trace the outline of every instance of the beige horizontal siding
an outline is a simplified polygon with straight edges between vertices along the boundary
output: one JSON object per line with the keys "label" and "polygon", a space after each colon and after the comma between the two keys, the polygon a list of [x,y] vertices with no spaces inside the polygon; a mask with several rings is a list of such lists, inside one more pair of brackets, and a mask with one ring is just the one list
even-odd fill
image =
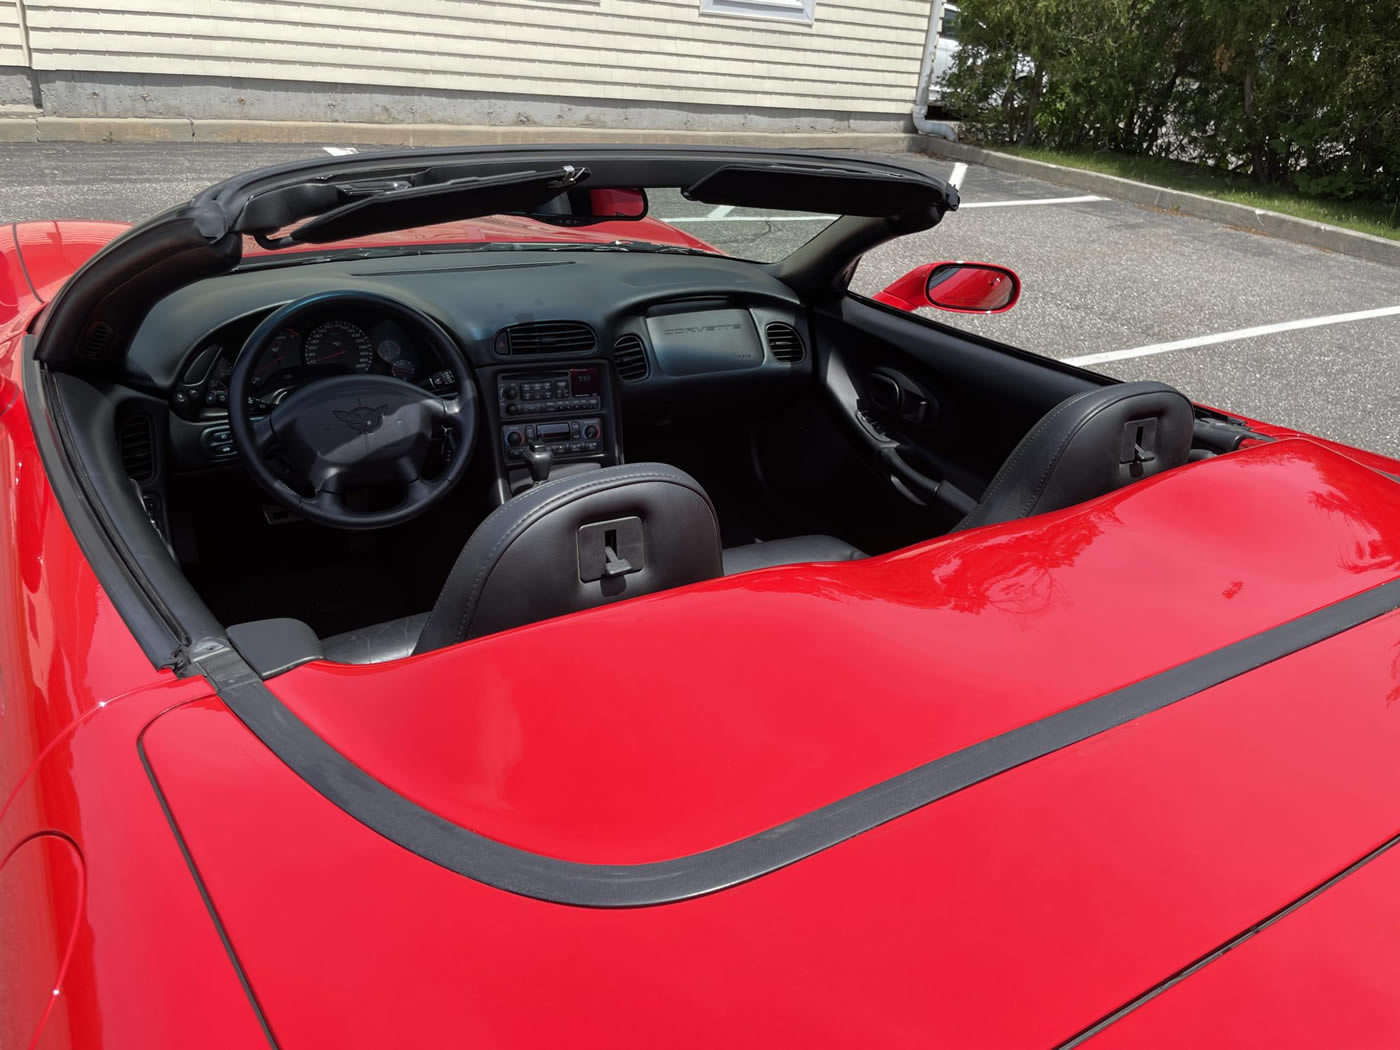
{"label": "beige horizontal siding", "polygon": [[0,0],[0,66],[19,66],[25,64],[25,60],[18,9],[17,0]]}
{"label": "beige horizontal siding", "polygon": [[915,89],[930,0],[816,0],[816,22],[809,24],[700,14],[698,0],[576,0],[569,4],[522,0],[403,0],[390,11],[369,0],[102,0],[101,10],[49,0],[29,0],[26,7],[35,69],[241,77],[644,102],[716,104],[728,107],[894,113],[908,107]]}

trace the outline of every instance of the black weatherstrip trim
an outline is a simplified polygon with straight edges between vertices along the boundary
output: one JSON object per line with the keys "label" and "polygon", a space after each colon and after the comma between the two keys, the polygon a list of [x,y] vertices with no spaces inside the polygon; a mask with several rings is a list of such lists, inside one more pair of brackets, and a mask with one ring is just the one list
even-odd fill
{"label": "black weatherstrip trim", "polygon": [[278,1050],[278,1045],[225,928],[184,838],[180,831],[158,779],[149,761],[144,744],[144,735],[154,721],[142,729],[137,741],[137,748],[140,760],[156,795],[159,804],[235,972],[261,1028],[272,1050]]}
{"label": "black weatherstrip trim", "polygon": [[614,908],[665,904],[712,893],[773,872],[992,777],[1143,716],[1400,608],[1399,578],[1234,643],[1139,682],[960,750],[743,840],[673,860],[633,865],[582,864],[535,854],[489,839],[452,823],[401,796],[346,759],[289,711],[235,654],[224,654],[205,669],[225,703],[262,741],[312,787],[351,816],[397,844],[449,870],[509,892],[560,904]]}

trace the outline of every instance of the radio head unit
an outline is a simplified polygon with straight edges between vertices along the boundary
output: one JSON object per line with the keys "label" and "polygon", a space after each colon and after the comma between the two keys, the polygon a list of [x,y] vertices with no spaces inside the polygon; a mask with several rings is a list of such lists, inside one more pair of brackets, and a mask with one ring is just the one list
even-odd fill
{"label": "radio head unit", "polygon": [[593,365],[555,370],[501,374],[497,380],[498,404],[502,417],[543,415],[555,413],[601,410],[602,400],[602,366]]}

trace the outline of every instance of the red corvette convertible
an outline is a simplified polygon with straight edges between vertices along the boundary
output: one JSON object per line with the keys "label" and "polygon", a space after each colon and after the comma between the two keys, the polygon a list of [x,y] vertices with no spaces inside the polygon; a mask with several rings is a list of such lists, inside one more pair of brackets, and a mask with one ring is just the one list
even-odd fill
{"label": "red corvette convertible", "polygon": [[[137,226],[25,222],[0,231],[0,1047],[1089,1047],[1400,1046],[1400,628],[1400,463],[1197,404],[1161,383],[1122,383],[936,323],[911,309],[1006,310],[1020,292],[1015,274],[990,264],[930,263],[870,300],[849,291],[860,258],[890,239],[930,229],[958,204],[956,189],[899,164],[783,151],[554,147],[371,153],[252,171]],[[657,203],[831,217],[775,260],[721,252],[649,214]]]}

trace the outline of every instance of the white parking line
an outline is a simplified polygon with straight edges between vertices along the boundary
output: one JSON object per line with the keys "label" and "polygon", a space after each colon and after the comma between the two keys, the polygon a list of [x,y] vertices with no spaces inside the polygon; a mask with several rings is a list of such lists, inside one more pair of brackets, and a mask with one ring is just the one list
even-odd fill
{"label": "white parking line", "polygon": [[730,223],[739,222],[787,222],[820,221],[829,222],[838,217],[834,215],[779,215],[757,216],[716,216],[711,214],[702,216],[668,217],[660,220],[667,223],[695,223],[718,222]]}
{"label": "white parking line", "polygon": [[358,153],[357,149],[349,147],[341,147],[325,146],[322,150],[333,156],[341,156],[354,154]]}
{"label": "white parking line", "polygon": [[1081,366],[1142,357],[1174,351],[1277,334],[1290,331],[1400,315],[1400,306],[1387,307],[1285,322],[1121,350],[1104,352],[1063,359],[1068,363]]}
{"label": "white parking line", "polygon": [[[669,223],[744,222],[780,222],[831,221],[838,217],[834,215],[791,215],[785,214],[761,216],[734,216],[724,209],[732,210],[732,206],[718,206],[705,216],[668,217],[660,220]],[[1071,197],[966,202],[961,205],[960,209],[1032,206],[1094,202],[1110,199],[1102,196],[1092,195],[1070,196]]]}
{"label": "white parking line", "polygon": [[968,168],[967,164],[959,162],[954,165],[952,172],[948,180],[948,184],[956,188],[960,188],[962,179],[966,176]]}
{"label": "white parking line", "polygon": [[966,202],[961,204],[960,209],[1030,206],[1094,202],[1108,200],[1106,197],[1094,195],[1083,195],[1069,197]]}

